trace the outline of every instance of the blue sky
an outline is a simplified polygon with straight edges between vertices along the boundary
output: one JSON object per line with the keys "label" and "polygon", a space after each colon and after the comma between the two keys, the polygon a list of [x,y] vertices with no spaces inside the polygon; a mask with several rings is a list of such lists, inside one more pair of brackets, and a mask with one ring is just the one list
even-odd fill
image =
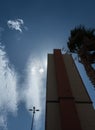
{"label": "blue sky", "polygon": [[[44,130],[44,120],[45,116],[44,110],[45,106],[46,80],[46,69],[47,53],[53,53],[53,48],[61,48],[64,46],[67,50],[67,44],[68,38],[70,34],[70,30],[76,26],[82,24],[89,28],[95,28],[95,0],[26,0],[0,0],[0,130],[26,130],[30,129],[32,117],[31,118],[31,113],[27,110],[35,105],[40,111],[36,113],[35,118],[34,126],[35,130]],[[91,85],[86,75],[83,67],[76,62],[78,67],[81,75],[90,94],[93,101],[95,101],[94,90]]]}

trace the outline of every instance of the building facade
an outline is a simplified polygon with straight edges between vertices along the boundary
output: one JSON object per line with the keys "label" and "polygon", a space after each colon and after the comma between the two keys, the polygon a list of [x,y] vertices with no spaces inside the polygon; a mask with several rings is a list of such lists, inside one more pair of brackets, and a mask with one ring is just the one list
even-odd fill
{"label": "building facade", "polygon": [[92,105],[91,99],[90,98],[87,92],[80,76],[73,60],[72,56],[68,54],[61,54],[61,50],[59,49],[55,49],[54,52],[54,54],[48,54],[48,59],[47,76],[47,80],[46,99],[46,122],[45,129],[48,130],[95,130],[95,111]]}

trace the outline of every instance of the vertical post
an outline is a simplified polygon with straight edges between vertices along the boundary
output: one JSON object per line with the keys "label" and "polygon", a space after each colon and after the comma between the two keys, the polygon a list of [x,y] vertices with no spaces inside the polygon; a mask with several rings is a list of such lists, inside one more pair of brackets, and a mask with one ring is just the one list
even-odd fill
{"label": "vertical post", "polygon": [[35,111],[35,107],[33,107],[33,113],[31,126],[31,130],[32,130],[33,126],[34,118]]}
{"label": "vertical post", "polygon": [[35,109],[35,106],[33,106],[33,109],[30,109],[28,110],[33,112],[33,113],[31,126],[31,130],[33,130],[34,117],[35,112],[38,111],[39,111],[39,109]]}

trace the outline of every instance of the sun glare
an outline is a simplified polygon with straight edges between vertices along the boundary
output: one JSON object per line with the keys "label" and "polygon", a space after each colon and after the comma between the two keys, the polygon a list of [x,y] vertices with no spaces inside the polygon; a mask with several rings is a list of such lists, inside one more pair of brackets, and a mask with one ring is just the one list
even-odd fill
{"label": "sun glare", "polygon": [[40,68],[39,71],[41,74],[45,71],[44,70],[43,68]]}

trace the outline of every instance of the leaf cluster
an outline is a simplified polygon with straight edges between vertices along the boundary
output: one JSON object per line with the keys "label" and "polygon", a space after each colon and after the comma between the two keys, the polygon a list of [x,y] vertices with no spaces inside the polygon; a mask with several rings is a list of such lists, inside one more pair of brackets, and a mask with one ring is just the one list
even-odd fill
{"label": "leaf cluster", "polygon": [[88,29],[81,25],[77,27],[75,27],[72,31],[71,29],[69,40],[68,38],[68,43],[67,44],[70,51],[70,52],[77,53],[80,49],[81,48],[85,45],[84,37],[85,38],[89,40],[89,41],[93,39],[94,41],[95,39],[95,29],[89,29],[91,28]]}

